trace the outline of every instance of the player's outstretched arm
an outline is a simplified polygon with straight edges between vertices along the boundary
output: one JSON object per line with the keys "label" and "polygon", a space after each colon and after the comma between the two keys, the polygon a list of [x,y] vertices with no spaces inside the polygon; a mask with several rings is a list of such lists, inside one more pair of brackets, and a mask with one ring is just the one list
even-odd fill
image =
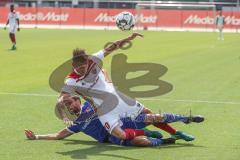
{"label": "player's outstretched arm", "polygon": [[134,40],[136,37],[143,37],[143,35],[139,33],[136,32],[134,33],[130,36],[126,38],[116,41],[115,42],[110,44],[110,45],[105,48],[104,49],[104,57],[105,57],[114,51],[120,48],[130,41]]}
{"label": "player's outstretched arm", "polygon": [[8,24],[9,24],[9,20],[8,18],[5,26],[4,29],[6,29]]}
{"label": "player's outstretched arm", "polygon": [[28,129],[25,129],[25,133],[26,137],[30,140],[59,140],[63,139],[72,135],[73,133],[70,132],[66,129],[64,129],[56,133],[51,134],[39,135],[36,134],[32,131]]}
{"label": "player's outstretched arm", "polygon": [[17,30],[20,31],[20,23],[19,18],[17,18],[17,22],[18,26]]}

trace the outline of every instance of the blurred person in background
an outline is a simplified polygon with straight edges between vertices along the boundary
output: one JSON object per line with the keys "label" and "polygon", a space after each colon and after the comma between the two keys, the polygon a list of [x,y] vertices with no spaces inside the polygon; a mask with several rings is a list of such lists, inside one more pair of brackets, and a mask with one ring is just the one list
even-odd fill
{"label": "blurred person in background", "polygon": [[7,25],[3,28],[6,29],[8,24],[9,24],[9,36],[12,43],[12,47],[11,50],[16,50],[16,37],[15,35],[16,31],[20,31],[19,24],[20,24],[19,19],[19,17],[17,13],[15,11],[13,3],[11,6],[10,4],[10,12],[9,12],[6,24]]}
{"label": "blurred person in background", "polygon": [[216,17],[215,21],[216,27],[219,31],[218,41],[219,40],[224,40],[223,30],[225,22],[225,18],[222,14],[222,11],[220,11],[218,15]]}

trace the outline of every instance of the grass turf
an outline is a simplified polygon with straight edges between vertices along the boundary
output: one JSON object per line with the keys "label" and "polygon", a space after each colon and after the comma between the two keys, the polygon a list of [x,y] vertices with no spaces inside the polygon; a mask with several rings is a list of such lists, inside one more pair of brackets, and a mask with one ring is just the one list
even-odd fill
{"label": "grass turf", "polygon": [[[123,147],[109,144],[100,144],[86,135],[77,134],[65,140],[59,141],[27,141],[23,131],[26,127],[38,133],[53,133],[65,127],[54,115],[55,96],[34,96],[22,95],[22,93],[57,94],[48,86],[48,79],[53,70],[66,60],[70,58],[72,49],[76,47],[85,48],[90,54],[104,47],[105,43],[127,36],[129,32],[111,31],[64,30],[23,29],[17,35],[17,51],[10,51],[11,45],[8,38],[7,32],[0,31],[0,110],[1,114],[0,119],[1,124],[0,141],[0,159],[25,159],[47,160],[58,159],[127,159],[131,160],[148,159],[165,159],[206,160],[210,159],[221,160],[234,160],[240,157],[239,111],[240,101],[239,93],[240,89],[239,79],[240,57],[240,34],[225,34],[225,41],[218,41],[216,33],[169,32],[152,32],[148,31],[142,32],[146,38],[134,40],[132,49],[120,51],[128,55],[128,62],[153,62],[165,65],[170,70],[161,78],[174,85],[174,89],[169,93],[151,100],[140,100],[155,112],[162,111],[186,114],[191,109],[193,113],[205,115],[206,119],[205,123],[199,124],[184,125],[180,123],[172,124],[177,128],[192,134],[197,138],[192,142],[178,141],[176,145],[151,148]],[[111,55],[104,62],[104,66],[110,73]],[[20,95],[10,94],[11,93],[20,93]]]}

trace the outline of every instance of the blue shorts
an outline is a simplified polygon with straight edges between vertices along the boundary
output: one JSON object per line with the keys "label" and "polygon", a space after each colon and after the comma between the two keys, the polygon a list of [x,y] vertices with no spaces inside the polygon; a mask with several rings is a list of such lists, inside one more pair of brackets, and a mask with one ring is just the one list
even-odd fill
{"label": "blue shorts", "polygon": [[[131,120],[131,118],[125,118],[121,119],[122,123],[122,124],[121,128],[124,129],[128,128],[137,129],[141,129],[146,127],[147,125],[146,123],[145,125],[144,119],[145,121],[145,116],[147,116],[143,113],[140,113],[136,118],[135,120]],[[126,146],[131,146],[131,140],[122,140],[113,136],[110,136],[109,141],[114,144]]]}

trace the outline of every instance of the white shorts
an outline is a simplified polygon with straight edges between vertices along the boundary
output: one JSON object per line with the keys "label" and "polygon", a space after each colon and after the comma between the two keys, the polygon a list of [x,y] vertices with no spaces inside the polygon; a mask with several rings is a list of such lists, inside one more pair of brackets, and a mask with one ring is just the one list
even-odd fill
{"label": "white shorts", "polygon": [[219,29],[223,29],[224,25],[222,24],[218,24],[217,27]]}
{"label": "white shorts", "polygon": [[144,106],[140,103],[137,100],[136,103],[134,106],[131,106],[127,104],[122,100],[120,98],[119,103],[112,111],[108,112],[107,113],[100,116],[99,115],[99,120],[100,120],[102,124],[109,133],[111,134],[112,130],[117,126],[121,124],[120,118],[123,117],[131,117],[131,119],[135,119],[142,111],[144,108]]}
{"label": "white shorts", "polygon": [[9,31],[10,33],[14,33],[15,34],[17,30],[17,25],[10,25],[9,27]]}

